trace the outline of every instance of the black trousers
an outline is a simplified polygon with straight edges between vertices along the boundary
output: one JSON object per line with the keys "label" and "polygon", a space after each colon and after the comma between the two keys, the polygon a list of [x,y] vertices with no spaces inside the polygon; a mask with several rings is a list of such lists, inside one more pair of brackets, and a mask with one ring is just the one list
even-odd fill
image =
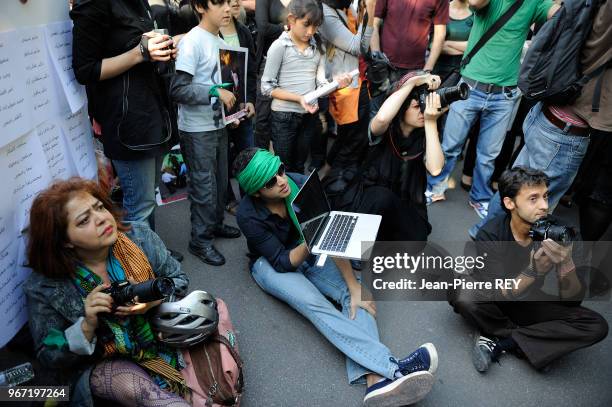
{"label": "black trousers", "polygon": [[541,369],[553,361],[575,350],[590,346],[604,339],[608,332],[608,325],[605,319],[598,313],[575,303],[565,302],[493,302],[463,301],[454,299],[450,301],[454,310],[479,329],[483,335],[501,338],[512,337],[532,365],[537,369]]}
{"label": "black trousers", "polygon": [[333,168],[347,168],[351,166],[360,164],[364,159],[367,152],[368,144],[368,129],[370,109],[370,101],[368,93],[367,82],[363,81],[361,85],[358,103],[358,121],[351,123],[337,126],[337,137],[327,156],[327,162]]}
{"label": "black trousers", "polygon": [[261,94],[261,78],[265,65],[265,58],[261,65],[260,71],[257,78],[257,82],[255,110],[256,111],[255,120],[255,125],[254,138],[255,146],[267,150],[269,149],[271,128],[270,127],[271,105],[271,98]]}
{"label": "black trousers", "polygon": [[416,207],[408,202],[403,201],[388,188],[380,186],[370,186],[364,188],[363,197],[351,210],[355,212],[362,213],[381,215],[382,219],[377,238],[380,241],[426,241],[431,228],[427,220],[417,211]]}

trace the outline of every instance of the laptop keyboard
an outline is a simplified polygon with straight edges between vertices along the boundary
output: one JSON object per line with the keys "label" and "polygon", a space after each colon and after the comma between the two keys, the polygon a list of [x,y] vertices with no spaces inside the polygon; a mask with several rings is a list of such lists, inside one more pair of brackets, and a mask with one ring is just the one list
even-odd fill
{"label": "laptop keyboard", "polygon": [[336,214],[333,218],[323,241],[319,247],[321,250],[337,252],[344,252],[348,245],[351,236],[356,224],[358,217],[355,216]]}

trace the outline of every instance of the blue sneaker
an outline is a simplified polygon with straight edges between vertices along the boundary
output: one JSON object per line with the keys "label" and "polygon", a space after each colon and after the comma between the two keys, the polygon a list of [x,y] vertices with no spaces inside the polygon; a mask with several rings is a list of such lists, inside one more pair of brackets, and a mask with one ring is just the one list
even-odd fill
{"label": "blue sneaker", "polygon": [[393,407],[409,405],[413,404],[423,399],[430,391],[433,386],[435,380],[432,374],[426,371],[419,371],[393,380],[389,379],[385,379],[367,388],[363,403],[365,407]]}
{"label": "blue sneaker", "polygon": [[408,375],[418,371],[427,371],[433,375],[437,369],[438,363],[438,357],[436,347],[431,343],[427,343],[422,345],[416,350],[405,358],[397,361],[400,372],[404,375]]}
{"label": "blue sneaker", "polygon": [[468,200],[468,204],[472,207],[481,219],[483,219],[487,217],[488,212],[488,208],[489,202],[475,202]]}

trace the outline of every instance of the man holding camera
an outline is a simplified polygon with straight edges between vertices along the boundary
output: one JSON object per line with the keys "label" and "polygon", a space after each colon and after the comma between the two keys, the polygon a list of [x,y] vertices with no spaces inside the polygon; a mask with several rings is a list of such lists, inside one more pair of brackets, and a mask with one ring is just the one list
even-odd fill
{"label": "man holding camera", "polygon": [[474,209],[481,219],[486,217],[489,203],[493,194],[490,183],[495,161],[501,150],[506,132],[515,106],[519,98],[517,83],[522,49],[530,27],[533,23],[542,23],[552,16],[559,8],[549,0],[539,2],[518,0],[521,4],[507,0],[469,0],[470,7],[474,12],[474,23],[468,42],[465,55],[469,55],[491,27],[515,6],[512,15],[461,69],[461,80],[469,85],[471,89],[470,96],[466,101],[459,101],[451,106],[445,127],[442,145],[446,161],[444,169],[439,176],[429,176],[427,198],[429,203],[444,199],[444,192],[447,187],[446,182],[465,143],[469,131],[476,119],[480,118],[480,130],[477,146],[477,153],[472,186],[468,202]]}
{"label": "man holding camera", "polygon": [[[487,371],[492,361],[496,361],[506,351],[526,358],[537,369],[543,369],[554,360],[575,350],[595,344],[607,336],[608,324],[601,315],[580,305],[585,289],[585,278],[580,267],[578,271],[574,261],[578,259],[577,248],[570,240],[573,233],[570,228],[556,225],[546,218],[548,211],[548,179],[542,171],[518,167],[501,174],[499,189],[506,214],[492,219],[483,226],[476,237],[478,255],[485,258],[485,267],[474,271],[473,276],[476,280],[493,282],[502,279],[514,279],[513,287],[493,290],[488,292],[462,291],[453,295],[450,302],[456,312],[478,327],[482,334],[474,347],[472,356],[474,365],[479,372]],[[554,274],[558,283],[558,295],[548,295],[549,288],[545,281],[550,279],[550,274]]]}

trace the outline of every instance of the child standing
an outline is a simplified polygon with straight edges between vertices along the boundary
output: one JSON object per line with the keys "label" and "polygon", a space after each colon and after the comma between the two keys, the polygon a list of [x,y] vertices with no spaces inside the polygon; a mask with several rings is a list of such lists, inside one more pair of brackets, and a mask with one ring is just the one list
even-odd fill
{"label": "child standing", "polygon": [[[325,77],[325,62],[322,47],[319,40],[313,36],[323,21],[323,13],[320,3],[315,0],[292,0],[287,8],[289,30],[284,32],[269,48],[261,84],[262,94],[273,98],[271,106],[271,136],[275,153],[280,157],[288,171],[302,173],[308,154],[310,143],[318,119],[315,113],[319,106],[307,104],[303,96],[328,82]],[[350,76],[345,74],[336,77],[341,87],[347,86],[350,82]]]}
{"label": "child standing", "polygon": [[189,198],[191,202],[191,238],[188,250],[206,263],[217,266],[225,264],[225,258],[213,245],[213,237],[238,238],[241,232],[236,228],[223,224],[224,209],[228,175],[227,133],[223,123],[220,102],[229,110],[236,101],[232,93],[220,87],[221,82],[217,64],[219,56],[219,45],[226,45],[219,36],[220,27],[228,25],[231,19],[229,0],[191,0],[191,5],[200,18],[200,23],[186,34],[179,46],[179,56],[176,62],[176,73],[171,86],[171,95],[179,105],[179,124],[181,148],[189,174]]}

